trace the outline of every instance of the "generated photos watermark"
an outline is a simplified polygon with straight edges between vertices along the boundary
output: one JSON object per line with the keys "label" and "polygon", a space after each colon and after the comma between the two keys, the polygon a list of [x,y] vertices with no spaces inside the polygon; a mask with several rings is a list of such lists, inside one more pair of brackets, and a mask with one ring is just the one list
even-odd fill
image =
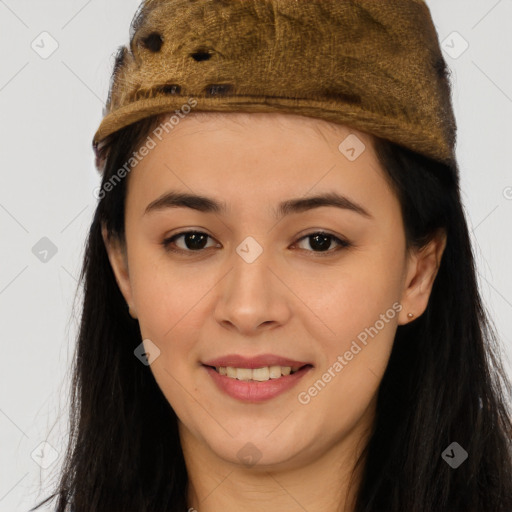
{"label": "generated photos watermark", "polygon": [[[366,328],[357,335],[357,340],[353,340],[349,349],[342,355],[338,355],[335,362],[328,368],[316,382],[305,391],[300,392],[297,397],[300,404],[306,405],[324,389],[328,383],[340,373],[349,363],[368,343],[368,337],[374,338],[403,308],[400,303],[396,302],[385,313],[380,315],[380,319],[375,322],[374,325]],[[358,341],[363,345],[361,346]]]}
{"label": "generated photos watermark", "polygon": [[117,184],[129,174],[156,146],[158,142],[162,141],[164,132],[167,134],[175,128],[192,110],[197,104],[196,98],[189,98],[188,102],[181,106],[180,110],[175,110],[175,114],[171,115],[167,120],[159,125],[153,130],[152,135],[148,135],[147,139],[138,151],[134,152],[127,162],[120,168],[104,183],[101,186],[94,189],[93,194],[96,199],[103,199],[107,193],[113,190]]}

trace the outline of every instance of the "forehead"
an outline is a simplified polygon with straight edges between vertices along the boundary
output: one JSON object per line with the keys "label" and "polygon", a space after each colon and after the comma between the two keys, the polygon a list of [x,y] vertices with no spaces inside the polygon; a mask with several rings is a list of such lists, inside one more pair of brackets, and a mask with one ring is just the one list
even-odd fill
{"label": "forehead", "polygon": [[175,125],[168,124],[169,114],[161,118],[159,138],[152,137],[157,143],[131,172],[129,182],[129,196],[135,196],[146,204],[168,189],[226,197],[247,206],[253,201],[271,202],[334,189],[341,193],[353,193],[355,201],[372,196],[377,197],[390,193],[383,171],[374,152],[372,136],[349,127],[310,117],[278,113],[227,113],[195,112],[183,118]]}

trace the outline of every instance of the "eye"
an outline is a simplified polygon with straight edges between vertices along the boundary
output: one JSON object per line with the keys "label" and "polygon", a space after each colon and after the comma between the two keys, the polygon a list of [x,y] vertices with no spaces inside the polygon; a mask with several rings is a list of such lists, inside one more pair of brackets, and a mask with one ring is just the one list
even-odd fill
{"label": "eye", "polygon": [[[161,244],[166,250],[177,253],[184,253],[201,252],[203,249],[208,248],[207,243],[208,238],[214,239],[204,232],[196,231],[186,231],[174,235],[164,240]],[[307,240],[312,250],[301,248],[303,250],[316,253],[327,253],[329,255],[342,249],[351,247],[352,244],[333,235],[322,231],[308,234],[297,240],[294,244],[300,244]],[[338,249],[329,249],[333,241],[338,245]],[[184,246],[179,246],[175,241],[182,239]]]}
{"label": "eye", "polygon": [[[165,239],[162,243],[165,249],[174,252],[199,252],[205,248],[207,239],[211,237],[207,233],[196,231],[186,231],[181,233],[176,234],[169,238]],[[173,244],[182,237],[185,247],[178,246],[178,249],[173,248]]]}
{"label": "eye", "polygon": [[[308,251],[311,252],[327,253],[331,254],[345,248],[351,247],[353,245],[349,242],[341,239],[331,234],[321,231],[308,234],[302,237],[297,241],[299,244],[306,240],[310,247],[314,249],[313,251]],[[339,245],[338,249],[333,250],[329,250],[330,245],[333,241]]]}

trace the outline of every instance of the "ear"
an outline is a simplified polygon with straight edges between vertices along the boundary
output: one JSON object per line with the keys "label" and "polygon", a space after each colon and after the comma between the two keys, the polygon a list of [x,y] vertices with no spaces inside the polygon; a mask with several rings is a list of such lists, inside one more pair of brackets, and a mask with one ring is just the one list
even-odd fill
{"label": "ear", "polygon": [[126,245],[114,237],[110,237],[106,226],[102,223],[102,235],[105,246],[111,266],[119,288],[123,296],[127,303],[129,309],[129,313],[133,318],[137,318],[133,302],[132,292],[128,268]]}
{"label": "ear", "polygon": [[[422,315],[427,307],[432,288],[440,266],[442,256],[446,246],[447,238],[444,230],[439,230],[429,243],[423,247],[415,250],[410,254],[409,258],[407,271],[401,303],[403,308],[400,313],[398,324],[403,325]],[[407,315],[412,313],[413,317]]]}

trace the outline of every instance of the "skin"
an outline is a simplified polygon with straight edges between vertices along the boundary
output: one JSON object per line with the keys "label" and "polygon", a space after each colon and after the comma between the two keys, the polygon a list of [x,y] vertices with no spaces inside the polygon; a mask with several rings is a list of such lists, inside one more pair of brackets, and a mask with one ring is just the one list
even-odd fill
{"label": "skin", "polygon": [[[361,473],[351,474],[374,421],[376,393],[386,367],[397,327],[410,321],[409,311],[417,317],[424,313],[447,239],[441,233],[424,248],[407,251],[400,206],[376,158],[371,135],[321,120],[286,114],[192,114],[183,119],[129,174],[126,209],[126,247],[103,234],[108,254],[119,286],[134,318],[138,318],[142,339],[150,339],[161,351],[149,368],[179,419],[180,436],[189,475],[188,505],[202,512],[262,511],[351,510]],[[314,367],[294,388],[264,403],[242,403],[220,392],[199,362],[232,353],[248,356],[270,353],[312,363]],[[371,219],[350,210],[327,206],[289,215],[277,221],[270,211],[281,201],[334,190],[360,204],[372,215]],[[298,402],[298,393],[307,391],[345,353],[363,330],[374,325],[397,302],[402,308],[361,349],[307,404]],[[169,208],[144,214],[146,206],[169,190],[205,195],[227,203],[229,209],[223,214],[201,212],[187,208]],[[193,252],[184,236],[175,241],[175,248],[190,251],[181,255],[166,251],[161,242],[169,236],[188,229],[204,232],[211,236],[202,252]],[[332,238],[328,253],[320,251],[311,239],[301,237],[322,230],[354,244],[343,249]],[[355,161],[349,161],[337,147],[352,132],[367,146]],[[248,235],[254,238],[264,251],[253,263],[247,263],[235,250]],[[245,464],[237,454],[243,447],[259,459],[255,465]]]}

